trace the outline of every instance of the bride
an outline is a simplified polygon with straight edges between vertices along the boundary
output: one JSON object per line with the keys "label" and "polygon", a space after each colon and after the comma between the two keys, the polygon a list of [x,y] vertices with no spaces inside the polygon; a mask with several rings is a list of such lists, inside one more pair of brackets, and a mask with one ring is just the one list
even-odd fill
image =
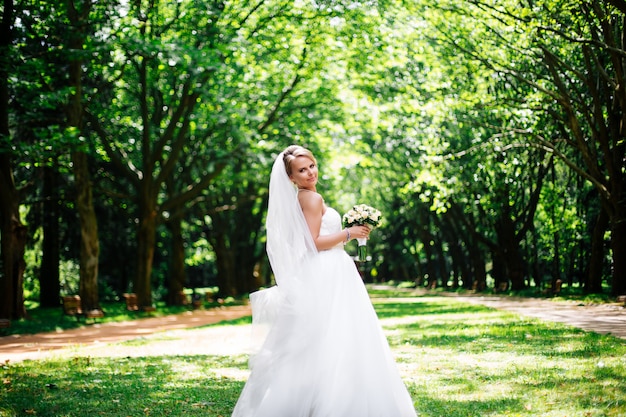
{"label": "bride", "polygon": [[359,225],[342,230],[340,213],[325,205],[323,198],[316,191],[318,172],[316,160],[310,151],[300,146],[291,145],[276,158],[270,178],[268,214],[266,219],[267,237],[267,252],[277,285],[251,294],[254,328],[264,324],[269,329],[259,349],[250,359],[251,373],[234,409],[233,417],[416,417],[410,396],[400,377],[389,347],[360,276],[352,260],[342,248],[350,239],[368,237],[369,228]]}

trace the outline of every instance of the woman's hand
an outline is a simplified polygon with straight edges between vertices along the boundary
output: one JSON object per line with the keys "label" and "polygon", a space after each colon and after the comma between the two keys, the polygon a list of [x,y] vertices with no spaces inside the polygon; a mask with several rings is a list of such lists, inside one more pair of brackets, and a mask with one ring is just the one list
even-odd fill
{"label": "woman's hand", "polygon": [[361,238],[368,238],[370,233],[370,229],[366,226],[353,226],[349,228],[348,229],[348,230],[350,234],[350,239]]}

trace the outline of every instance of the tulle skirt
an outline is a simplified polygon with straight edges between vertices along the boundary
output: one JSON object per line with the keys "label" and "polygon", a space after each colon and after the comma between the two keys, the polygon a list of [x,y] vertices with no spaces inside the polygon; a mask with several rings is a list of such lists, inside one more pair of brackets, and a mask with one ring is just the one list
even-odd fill
{"label": "tulle skirt", "polygon": [[265,323],[269,327],[258,350],[250,358],[251,373],[234,410],[232,417],[416,417],[410,396],[400,377],[389,347],[360,276],[352,260],[341,248],[320,252],[302,266],[303,273],[296,285],[289,288],[274,287],[251,294],[254,320],[257,325]]}

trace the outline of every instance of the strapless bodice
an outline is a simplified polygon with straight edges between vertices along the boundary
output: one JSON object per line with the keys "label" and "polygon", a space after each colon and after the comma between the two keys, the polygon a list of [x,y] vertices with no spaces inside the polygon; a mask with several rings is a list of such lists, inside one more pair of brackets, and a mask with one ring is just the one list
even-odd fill
{"label": "strapless bodice", "polygon": [[[322,220],[320,230],[320,235],[327,235],[335,233],[340,232],[342,228],[342,221],[341,216],[334,208],[327,207],[325,212],[322,217]],[[340,243],[331,249],[344,249],[343,243]]]}
{"label": "strapless bodice", "polygon": [[342,228],[341,221],[341,217],[339,213],[333,208],[327,207],[325,212],[322,217],[322,221],[320,231],[320,235],[326,235],[339,232]]}

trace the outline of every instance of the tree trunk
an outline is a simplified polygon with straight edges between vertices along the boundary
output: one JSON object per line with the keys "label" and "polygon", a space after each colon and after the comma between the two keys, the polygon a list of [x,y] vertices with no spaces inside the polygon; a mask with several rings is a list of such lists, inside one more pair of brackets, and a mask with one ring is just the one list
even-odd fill
{"label": "tree trunk", "polygon": [[626,215],[617,215],[612,217],[610,221],[611,227],[611,243],[613,266],[612,281],[612,295],[617,296],[626,294]]}
{"label": "tree trunk", "polygon": [[[3,150],[0,154],[0,252],[1,256],[0,295],[0,318],[17,319],[27,316],[24,305],[23,288],[23,275],[25,268],[24,254],[27,233],[26,228],[21,221],[19,210],[20,198],[14,182],[12,160],[10,152],[9,107],[9,78],[8,65],[0,65],[0,139]],[[14,6],[12,0],[4,0],[2,19],[0,26],[0,53],[7,57],[12,41],[12,29],[14,22]]]}
{"label": "tree trunk", "polygon": [[139,307],[142,308],[151,308],[153,305],[151,279],[156,240],[157,215],[157,211],[149,197],[140,198],[139,205],[139,226],[137,234],[137,263],[137,275],[135,279],[133,291],[137,294]]}
{"label": "tree trunk", "polygon": [[238,295],[251,292],[259,288],[261,284],[260,276],[255,271],[258,259],[253,252],[254,248],[249,245],[242,245],[239,250],[231,251],[233,257],[235,258],[233,262],[236,266],[235,273],[235,283]]}
{"label": "tree trunk", "polygon": [[23,276],[25,268],[24,256],[26,239],[26,228],[22,223],[19,216],[19,204],[16,190],[14,186],[10,163],[7,155],[0,155],[0,211],[1,231],[2,275],[0,279],[0,318],[19,319],[28,316],[24,307],[23,284]]}
{"label": "tree trunk", "polygon": [[238,251],[233,245],[238,241],[231,236],[226,235],[227,231],[211,231],[207,230],[207,236],[212,246],[216,256],[216,264],[218,272],[217,277],[217,282],[220,296],[234,296],[256,290],[261,284],[261,278],[254,273],[257,260],[253,253],[245,254],[251,249],[242,243]]}
{"label": "tree trunk", "polygon": [[499,244],[499,249],[496,255],[500,257],[500,261],[504,266],[504,271],[505,275],[496,281],[496,289],[503,289],[502,285],[506,282],[510,281],[511,285],[511,289],[517,291],[525,288],[524,271],[519,243],[516,237],[515,226],[506,212],[501,214],[501,217],[496,224],[497,239]]}
{"label": "tree trunk", "polygon": [[430,230],[429,213],[428,209],[422,210],[419,213],[421,226],[418,231],[419,237],[423,245],[426,262],[426,280],[428,288],[436,288],[437,282],[435,259],[436,257],[434,245],[434,237]]}
{"label": "tree trunk", "polygon": [[587,274],[585,278],[586,282],[585,288],[585,292],[590,293],[602,293],[602,276],[605,251],[605,245],[604,238],[608,225],[609,218],[605,210],[602,208],[598,214],[592,233],[591,242],[591,251],[589,259],[589,264]]}
{"label": "tree trunk", "polygon": [[536,228],[532,227],[529,231],[530,237],[527,245],[526,246],[526,254],[527,262],[529,266],[529,274],[535,286],[536,290],[541,290],[542,286],[543,277],[540,265],[540,257],[537,250],[538,245],[537,232]]}
{"label": "tree trunk", "polygon": [[[454,214],[449,212],[446,218],[446,223],[439,226],[444,232],[449,243],[449,250],[452,261],[453,279],[453,284],[454,288],[461,287],[471,289],[473,284],[473,279],[471,269],[471,264],[464,249],[470,245],[469,238],[463,229],[458,225]],[[462,281],[462,284],[458,281]]]}
{"label": "tree trunk", "polygon": [[552,262],[552,273],[551,288],[557,288],[557,282],[561,277],[561,264],[560,259],[561,255],[560,248],[560,238],[558,232],[553,232],[553,238],[554,252]]}
{"label": "tree trunk", "polygon": [[210,211],[211,221],[205,223],[205,234],[215,253],[218,272],[217,277],[220,296],[234,296],[251,292],[259,288],[263,280],[258,272],[257,265],[261,260],[263,252],[259,244],[259,238],[267,200],[266,196],[260,197],[254,183],[251,180],[245,188],[230,189],[230,197],[221,196],[211,203],[211,207],[218,207],[222,199],[230,200],[235,202],[231,209],[225,210],[217,210],[205,209],[205,213]]}
{"label": "tree trunk", "polygon": [[434,260],[434,265],[433,265],[436,269],[435,275],[440,279],[442,288],[448,288],[448,283],[450,279],[450,271],[442,244],[442,239],[439,233],[433,235],[433,249],[435,257]]}
{"label": "tree trunk", "polygon": [[503,288],[504,284],[508,287],[508,281],[506,271],[506,266],[504,262],[504,256],[500,253],[494,249],[491,250],[492,266],[491,275],[494,280],[494,289],[497,291]]}
{"label": "tree trunk", "polygon": [[459,288],[459,279],[461,279],[464,287],[471,287],[471,281],[470,264],[464,256],[462,247],[459,240],[452,237],[449,242],[450,248],[450,255],[452,259],[453,283],[454,288]]}
{"label": "tree trunk", "polygon": [[472,288],[479,292],[483,291],[487,288],[486,277],[487,277],[486,270],[486,262],[482,251],[478,248],[476,244],[472,244],[469,248],[470,248],[470,261],[472,265],[473,274],[472,281]]}
{"label": "tree trunk", "polygon": [[23,286],[23,276],[25,268],[24,256],[26,239],[26,229],[19,216],[19,201],[17,191],[14,186],[11,166],[9,156],[0,154],[0,210],[1,231],[2,276],[0,276],[0,318],[17,319],[26,317],[27,315],[24,305]]}
{"label": "tree trunk", "polygon": [[170,269],[170,277],[168,283],[168,292],[167,301],[168,305],[181,305],[182,301],[180,294],[184,290],[186,279],[185,256],[184,240],[182,232],[181,222],[182,220],[180,216],[176,216],[167,221],[167,226],[170,231],[172,240],[172,255]]}
{"label": "tree trunk", "polygon": [[235,283],[236,265],[236,261],[232,251],[227,248],[224,236],[213,236],[211,243],[215,252],[216,257],[217,275],[217,283],[219,290],[219,296],[233,296],[237,295],[237,289]]}
{"label": "tree trunk", "polygon": [[[93,195],[87,155],[84,150],[80,149],[71,153],[77,195],[76,201],[80,224],[81,236],[80,259],[80,294],[82,307],[85,311],[99,309],[98,284],[99,243],[97,221],[93,203]],[[70,31],[68,45],[72,54],[69,60],[69,84],[74,90],[67,107],[67,122],[68,126],[77,128],[78,132],[82,132],[83,120],[82,90],[83,64],[82,58],[78,53],[82,50],[85,39],[91,1],[82,2],[78,9],[73,1],[68,1],[67,6],[67,14],[72,26]]]}
{"label": "tree trunk", "polygon": [[[450,231],[451,239],[456,239],[455,244],[451,247],[457,247],[458,258],[457,261],[460,265],[463,283],[463,288],[470,290],[482,291],[486,289],[486,270],[484,256],[478,245],[472,232],[467,230],[472,222],[462,210],[454,203],[448,213],[449,217]],[[463,257],[466,250],[468,257]],[[452,251],[453,257],[455,252]]]}
{"label": "tree trunk", "polygon": [[60,255],[59,234],[59,210],[58,187],[58,173],[55,167],[44,167],[43,190],[44,198],[42,218],[43,216],[43,233],[42,256],[39,279],[40,285],[40,305],[43,307],[58,307],[60,304],[60,289],[59,266]]}
{"label": "tree trunk", "polygon": [[97,220],[93,205],[92,192],[92,186],[89,175],[88,169],[87,154],[80,152],[73,152],[72,157],[77,193],[77,208],[79,215],[81,231],[80,266],[80,291],[81,303],[84,310],[100,309],[98,293],[98,278],[99,244]]}
{"label": "tree trunk", "polygon": [[28,316],[24,304],[23,280],[26,263],[24,258],[27,235],[27,229],[18,218],[14,217],[12,223],[11,237],[13,250],[12,257],[12,263],[13,267],[11,279],[13,283],[14,302],[12,308],[11,317],[15,319],[23,318]]}

